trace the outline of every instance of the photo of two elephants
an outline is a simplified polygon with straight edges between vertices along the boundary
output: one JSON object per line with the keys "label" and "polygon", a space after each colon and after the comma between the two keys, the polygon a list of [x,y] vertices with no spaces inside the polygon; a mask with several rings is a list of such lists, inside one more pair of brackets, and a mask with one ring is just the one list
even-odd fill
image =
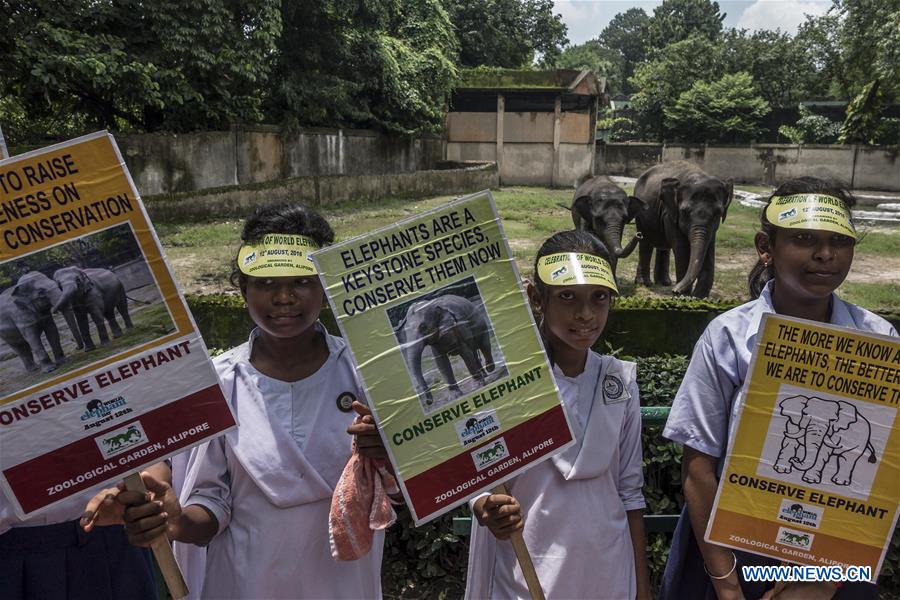
{"label": "photo of two elephants", "polygon": [[24,256],[0,263],[0,398],[4,397],[159,338],[176,329],[130,225],[122,224]]}
{"label": "photo of two elephants", "polygon": [[387,313],[392,329],[401,349],[408,374],[418,397],[423,413],[429,414],[508,375],[506,364],[474,277],[469,277],[462,280],[388,309]]}
{"label": "photo of two elephants", "polygon": [[896,417],[897,409],[787,386],[782,386],[770,424],[759,469],[756,474],[769,478],[865,500],[869,495],[879,465],[884,457],[884,450]]}

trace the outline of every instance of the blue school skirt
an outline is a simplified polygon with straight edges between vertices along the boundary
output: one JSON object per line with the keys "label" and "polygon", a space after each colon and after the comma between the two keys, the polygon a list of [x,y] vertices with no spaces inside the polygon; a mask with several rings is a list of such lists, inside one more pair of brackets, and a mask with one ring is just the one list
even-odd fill
{"label": "blue school skirt", "polygon": [[[716,595],[710,579],[705,573],[703,560],[685,507],[681,514],[674,534],[659,593],[658,600],[716,600]],[[735,550],[734,553],[737,558],[737,571],[744,597],[748,599],[757,599],[775,584],[772,582],[748,582],[743,579],[740,566],[762,565],[779,565],[780,561],[766,557]],[[838,588],[832,600],[878,600],[879,594],[877,586],[867,583],[847,583]]]}
{"label": "blue school skirt", "polygon": [[74,600],[79,599],[116,600],[120,599],[155,600],[157,596],[154,568],[149,550],[129,545],[122,526],[95,527],[91,533],[85,534],[76,520],[52,525],[14,528],[0,536],[0,600]]}

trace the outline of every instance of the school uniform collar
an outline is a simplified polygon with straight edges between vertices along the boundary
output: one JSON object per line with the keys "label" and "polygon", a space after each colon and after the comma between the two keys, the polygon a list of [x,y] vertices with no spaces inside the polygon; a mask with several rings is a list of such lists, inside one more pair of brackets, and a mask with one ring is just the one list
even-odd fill
{"label": "school uniform collar", "polygon": [[[746,342],[751,345],[758,330],[763,315],[767,313],[778,314],[773,305],[772,294],[773,281],[769,280],[765,285],[759,297],[753,304],[745,335]],[[832,307],[829,322],[831,324],[847,327],[857,327],[851,315],[846,302],[840,299],[836,294],[831,293]]]}
{"label": "school uniform collar", "polygon": [[[340,337],[330,335],[328,331],[319,320],[314,325],[317,331],[323,334],[330,356],[338,357],[342,351],[346,350],[346,342]],[[251,331],[247,344],[242,346],[242,350],[236,358],[240,361],[249,363],[252,355],[252,349],[253,345],[260,334],[260,329],[256,327]]]}

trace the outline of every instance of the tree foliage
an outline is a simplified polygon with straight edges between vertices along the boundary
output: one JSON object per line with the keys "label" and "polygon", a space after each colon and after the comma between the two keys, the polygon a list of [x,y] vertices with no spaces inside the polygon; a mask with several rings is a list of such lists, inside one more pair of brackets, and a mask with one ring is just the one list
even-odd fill
{"label": "tree foliage", "polygon": [[615,88],[626,94],[633,91],[628,80],[633,76],[636,66],[645,60],[647,53],[647,45],[648,27],[650,20],[644,10],[639,8],[632,8],[616,15],[604,29],[598,37],[598,42],[601,47],[606,48],[618,53],[620,60],[621,80],[622,84],[621,88]]}
{"label": "tree foliage", "polygon": [[555,67],[569,69],[587,69],[600,76],[606,78],[608,88],[614,93],[622,88],[624,81],[624,71],[621,54],[602,45],[596,40],[590,40],[582,44],[566,47],[556,61]]}
{"label": "tree foliage", "polygon": [[720,12],[718,3],[710,0],[665,0],[654,11],[647,24],[646,42],[650,48],[660,50],[671,44],[685,40],[691,37],[698,36],[711,41],[717,39],[722,30],[722,23],[726,15]]}
{"label": "tree foliage", "polygon": [[666,124],[682,140],[697,142],[732,142],[753,140],[761,131],[760,120],[771,111],[768,103],[758,95],[749,73],[726,74],[716,81],[695,81],[689,89],[681,93],[674,105],[665,109]]}
{"label": "tree foliage", "polygon": [[515,68],[531,65],[539,54],[544,64],[554,64],[567,40],[566,27],[559,14],[553,14],[553,0],[484,0],[476,2],[465,0],[443,0],[457,35],[460,47],[459,61],[461,66],[467,67],[488,66]]}
{"label": "tree foliage", "polygon": [[795,144],[824,143],[833,143],[837,140],[840,124],[824,116],[815,114],[807,106],[800,104],[799,109],[800,117],[793,126],[784,125],[779,128],[779,132]]}

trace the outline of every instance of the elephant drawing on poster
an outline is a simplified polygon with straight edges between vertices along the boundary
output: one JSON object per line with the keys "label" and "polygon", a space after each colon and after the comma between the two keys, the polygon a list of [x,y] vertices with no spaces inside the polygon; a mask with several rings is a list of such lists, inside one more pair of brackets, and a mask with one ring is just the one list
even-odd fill
{"label": "elephant drawing on poster", "polygon": [[92,319],[96,327],[101,344],[108,344],[110,340],[103,321],[108,322],[114,338],[121,336],[122,330],[116,320],[115,311],[119,312],[126,328],[132,328],[133,324],[129,314],[125,289],[120,279],[111,270],[92,268],[83,269],[73,266],[60,269],[53,274],[53,278],[58,284],[62,292],[59,300],[53,307],[53,311],[63,311],[69,307],[73,310],[86,348],[90,350],[95,348],[90,332],[88,316]]}
{"label": "elephant drawing on poster", "polygon": [[628,257],[637,245],[641,237],[640,233],[634,236],[624,249],[621,244],[624,226],[633,219],[638,212],[647,208],[647,204],[642,200],[634,196],[628,196],[622,189],[606,176],[595,176],[587,179],[580,184],[575,191],[571,208],[573,223],[576,229],[589,231],[602,241],[609,251],[611,268],[615,274],[618,259]]}
{"label": "elephant drawing on poster", "polygon": [[[0,293],[0,338],[19,356],[27,372],[38,370],[35,357],[45,373],[51,372],[66,360],[61,344],[59,331],[53,317],[52,308],[59,300],[61,292],[57,284],[43,273],[32,271],[21,276],[16,284]],[[73,311],[69,308],[61,311],[75,340],[76,348],[82,348],[83,344]],[[41,338],[42,334],[46,339],[53,355],[52,360],[44,348]]]}
{"label": "elephant drawing on poster", "polygon": [[635,196],[645,201],[649,207],[636,215],[636,224],[643,237],[639,246],[639,264],[635,279],[637,285],[650,285],[650,258],[655,248],[654,282],[661,285],[670,285],[669,268],[669,250],[674,253],[677,281],[672,290],[673,294],[691,294],[696,297],[708,297],[714,280],[715,260],[715,238],[718,227],[724,220],[733,195],[733,185],[707,174],[694,164],[684,161],[674,161],[657,165],[644,172],[637,180],[634,190]]}
{"label": "elephant drawing on poster", "polygon": [[[450,356],[461,356],[469,373],[480,385],[484,384],[488,372],[494,371],[494,361],[491,350],[489,326],[483,311],[469,300],[459,296],[447,294],[433,299],[412,304],[398,327],[401,339],[403,355],[418,393],[425,396],[427,405],[434,404],[433,396],[424,378],[421,364],[423,352],[426,346],[430,347],[439,370],[452,392],[461,394],[450,360]],[[485,367],[478,356],[479,351],[484,359]]]}
{"label": "elephant drawing on poster", "polygon": [[802,479],[808,483],[821,483],[824,468],[834,459],[837,471],[830,480],[836,485],[847,486],[851,484],[854,470],[859,459],[868,451],[870,464],[876,462],[875,450],[871,442],[871,425],[852,403],[844,401],[835,401],[797,395],[785,398],[779,403],[781,414],[787,418],[780,451],[773,467],[779,473],[789,473],[795,469],[804,472]]}

